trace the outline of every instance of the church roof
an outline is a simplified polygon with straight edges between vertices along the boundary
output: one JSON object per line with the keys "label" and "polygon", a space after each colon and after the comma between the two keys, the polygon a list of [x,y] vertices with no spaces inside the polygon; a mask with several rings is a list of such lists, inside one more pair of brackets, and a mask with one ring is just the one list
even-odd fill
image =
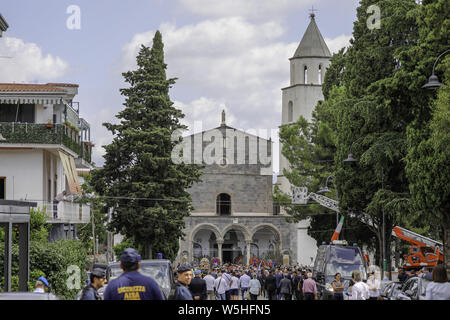
{"label": "church roof", "polygon": [[325,42],[315,21],[314,14],[310,14],[311,21],[305,32],[301,41],[293,57],[293,58],[308,57],[331,57],[331,54]]}

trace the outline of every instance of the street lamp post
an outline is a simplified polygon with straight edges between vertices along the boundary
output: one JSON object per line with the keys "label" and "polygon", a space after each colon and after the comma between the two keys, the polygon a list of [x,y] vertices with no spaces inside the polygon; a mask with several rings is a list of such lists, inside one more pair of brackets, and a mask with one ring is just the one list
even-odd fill
{"label": "street lamp post", "polygon": [[443,84],[441,83],[440,83],[438,78],[435,74],[435,68],[437,64],[437,63],[441,57],[450,52],[450,48],[439,55],[435,62],[433,66],[432,73],[432,74],[429,78],[429,82],[422,86],[422,88],[427,89],[431,89],[438,88]]}
{"label": "street lamp post", "polygon": [[[385,273],[387,266],[386,256],[385,229],[385,217],[384,208],[382,208],[382,250],[383,270],[383,277]],[[353,145],[357,142],[363,138],[364,137],[360,137],[360,138],[353,142],[350,148],[350,152],[348,155],[347,159],[344,160],[344,163],[355,163],[359,161],[353,157],[352,150]],[[381,177],[382,191],[384,188],[384,171],[382,167]]]}

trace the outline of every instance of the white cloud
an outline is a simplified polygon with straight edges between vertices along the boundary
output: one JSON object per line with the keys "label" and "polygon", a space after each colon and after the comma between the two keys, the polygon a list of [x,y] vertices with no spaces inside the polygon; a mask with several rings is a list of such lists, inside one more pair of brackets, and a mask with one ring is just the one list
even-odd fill
{"label": "white cloud", "polygon": [[[178,28],[173,24],[162,24],[159,29],[163,37],[165,60],[168,65],[167,76],[179,78],[171,92],[172,101],[186,114],[185,124],[192,128],[195,121],[202,121],[203,130],[219,127],[222,108],[227,110],[227,124],[239,129],[265,129],[269,131],[277,129],[281,121],[281,88],[289,86],[289,59],[294,54],[299,42],[286,43],[282,41],[285,31],[280,25],[272,21],[259,24],[254,24],[243,18],[231,17],[214,20],[206,20],[194,25],[188,25]],[[151,46],[155,31],[154,30],[135,35],[130,42],[125,45],[122,52],[121,71],[136,69],[135,57],[141,44]],[[350,36],[342,35],[333,39],[325,38],[331,52],[336,52],[348,43]],[[278,151],[274,155],[274,170],[278,172]],[[273,141],[278,141],[278,137],[272,136]]]}
{"label": "white cloud", "polygon": [[[44,56],[40,47],[34,43],[26,43],[20,39],[10,37],[0,38],[0,56],[4,56],[0,60],[0,82],[31,82],[35,81],[40,82],[51,80],[63,76],[68,69],[68,63],[58,57],[48,54]],[[10,58],[3,58],[5,57],[12,57]]]}
{"label": "white cloud", "polygon": [[179,0],[179,3],[183,9],[198,15],[210,17],[222,17],[239,16],[251,18],[255,18],[261,21],[269,19],[268,18],[276,20],[287,12],[294,10],[299,10],[318,2],[318,0],[264,0]]}
{"label": "white cloud", "polygon": [[341,35],[333,39],[327,38],[324,39],[331,53],[337,53],[341,48],[350,46],[350,42],[349,42],[352,37],[351,35]]}

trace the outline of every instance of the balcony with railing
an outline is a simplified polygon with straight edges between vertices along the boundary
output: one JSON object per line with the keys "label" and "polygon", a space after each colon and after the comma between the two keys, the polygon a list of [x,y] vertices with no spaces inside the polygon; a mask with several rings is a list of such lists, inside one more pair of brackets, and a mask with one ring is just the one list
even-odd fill
{"label": "balcony with railing", "polygon": [[78,131],[66,125],[58,124],[44,124],[28,123],[6,122],[0,122],[0,146],[3,144],[34,144],[57,145],[62,145],[74,152],[81,158],[90,163],[91,159],[92,145],[82,142]]}
{"label": "balcony with railing", "polygon": [[40,201],[37,205],[47,213],[47,223],[79,224],[84,224],[89,223],[90,219],[90,205],[85,204],[81,204],[73,202],[61,201],[56,204],[52,202]]}

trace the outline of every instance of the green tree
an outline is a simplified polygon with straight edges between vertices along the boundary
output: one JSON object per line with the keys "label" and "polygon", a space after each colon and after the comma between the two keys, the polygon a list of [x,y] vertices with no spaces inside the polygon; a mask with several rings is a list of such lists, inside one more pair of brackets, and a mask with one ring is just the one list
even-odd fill
{"label": "green tree", "polygon": [[188,216],[192,208],[190,194],[185,190],[201,177],[197,167],[189,164],[175,164],[170,157],[175,146],[181,142],[181,137],[172,141],[172,134],[178,130],[187,128],[178,121],[185,116],[180,110],[174,107],[169,96],[169,89],[176,79],[166,79],[166,65],[164,61],[163,43],[161,34],[158,30],[154,36],[152,49],[141,45],[137,58],[137,70],[123,73],[125,80],[131,86],[120,90],[125,97],[125,107],[116,117],[121,120],[119,124],[104,123],[105,127],[115,136],[112,143],[105,147],[105,163],[103,169],[92,171],[94,188],[105,200],[107,206],[114,209],[112,216],[111,229],[133,239],[144,247],[143,258],[150,258],[156,255],[154,248],[160,249],[166,258],[174,259],[179,245],[178,240],[183,236],[184,218]]}
{"label": "green tree", "polygon": [[39,208],[38,209],[30,208],[30,241],[45,242],[48,240],[48,236],[50,231],[51,225],[47,223],[47,213]]}
{"label": "green tree", "polygon": [[[408,82],[402,70],[406,58],[402,53],[415,45],[418,40],[418,30],[416,19],[418,5],[412,0],[388,0],[374,1],[362,0],[357,10],[357,20],[354,24],[352,43],[345,55],[345,66],[342,83],[345,88],[345,96],[340,104],[336,104],[337,153],[335,158],[336,178],[339,190],[341,210],[345,208],[364,221],[370,221],[372,225],[370,229],[377,235],[379,246],[378,251],[383,253],[383,224],[385,228],[384,234],[386,247],[387,269],[390,269],[391,236],[393,225],[402,224],[410,212],[409,186],[406,178],[404,158],[407,152],[406,127],[413,117],[409,106],[413,98],[408,93]],[[381,11],[381,29],[371,29],[366,26],[370,13],[366,12],[370,5],[377,5]],[[359,161],[354,165],[348,165],[344,163],[350,151]],[[379,265],[383,265],[380,258]]]}
{"label": "green tree", "polygon": [[[92,175],[90,174],[83,174],[84,182],[82,186],[83,195],[80,201],[82,203],[90,204],[92,214],[88,224],[78,227],[78,238],[84,243],[85,247],[93,252],[93,238],[92,225],[94,222],[94,230],[95,236],[98,240],[99,245],[106,245],[107,239],[107,228],[108,218],[106,213],[107,211],[104,200],[96,195],[92,182]],[[94,219],[91,218],[93,214]]]}
{"label": "green tree", "polygon": [[410,218],[413,224],[420,227],[428,234],[438,234],[444,243],[444,253],[447,271],[450,276],[450,253],[449,184],[450,177],[448,144],[449,140],[449,86],[448,81],[450,77],[449,69],[450,60],[449,55],[443,57],[436,66],[435,73],[443,84],[439,90],[425,90],[421,87],[428,81],[433,65],[440,54],[450,48],[450,38],[449,34],[450,24],[450,3],[445,0],[424,0],[422,4],[417,11],[416,17],[419,28],[419,42],[408,51],[403,52],[405,57],[409,57],[403,71],[408,78],[409,88],[409,93],[413,98],[410,105],[414,118],[408,127],[407,136],[409,148],[406,158],[406,170],[410,188],[414,213]]}

